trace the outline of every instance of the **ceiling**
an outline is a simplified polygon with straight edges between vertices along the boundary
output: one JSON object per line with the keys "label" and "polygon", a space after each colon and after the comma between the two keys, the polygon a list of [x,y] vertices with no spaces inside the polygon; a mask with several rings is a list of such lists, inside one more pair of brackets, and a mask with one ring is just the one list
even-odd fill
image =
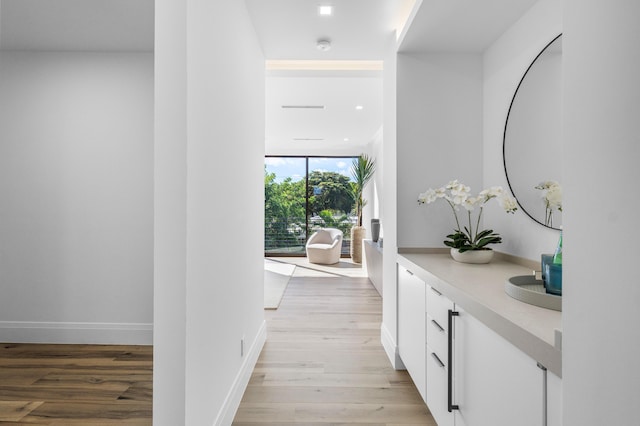
{"label": "ceiling", "polygon": [[[408,15],[415,0],[245,0],[265,55],[267,59],[274,59],[353,60],[362,59],[366,60],[383,59],[386,44],[396,28],[400,27]],[[323,52],[316,49],[317,39],[330,39],[332,46],[329,51]],[[318,5],[333,5],[333,16],[318,16]]]}
{"label": "ceiling", "polygon": [[439,0],[422,0],[420,8],[411,19],[410,28],[403,36],[399,50],[406,53],[415,52],[482,52],[510,27],[530,8],[539,0],[451,0],[447,1]]}
{"label": "ceiling", "polygon": [[[489,46],[538,0],[245,0],[265,56],[269,60],[297,60],[318,61],[347,60],[383,60],[396,31],[400,34],[399,49],[403,52],[453,51],[458,52],[481,52]],[[338,79],[329,72],[307,71],[273,73],[268,70],[266,98],[266,147],[269,154],[307,153],[311,154],[365,151],[382,127],[383,115],[382,72],[364,75],[359,71],[343,72]],[[323,104],[325,109],[282,109],[285,104]],[[320,4],[334,5],[334,14],[330,17],[318,16],[317,9]],[[327,51],[316,50],[316,42],[320,39],[331,40],[331,49]],[[364,108],[358,112],[354,110],[356,104],[363,104]],[[410,25],[409,31],[403,29],[407,20]]]}
{"label": "ceiling", "polygon": [[152,51],[154,43],[154,0],[0,0],[0,49],[7,50],[111,51]]}
{"label": "ceiling", "polygon": [[[459,51],[481,52],[517,20],[537,0],[244,0],[267,62],[266,79],[266,149],[269,154],[305,153],[323,155],[363,152],[381,129],[383,100],[382,89],[383,60],[396,31],[401,35],[400,52]],[[0,50],[153,51],[154,0],[0,0]],[[318,16],[318,7],[327,3],[334,7],[332,16]],[[330,40],[331,48],[325,51],[316,49],[318,39]],[[281,108],[283,106],[321,105],[325,108]],[[410,24],[410,30],[401,31],[407,19]],[[355,110],[356,105],[362,105],[362,110]]]}
{"label": "ceiling", "polygon": [[381,71],[357,72],[324,71],[320,73],[304,72],[281,72],[268,74],[266,88],[266,145],[268,154],[350,155],[360,153],[380,129],[382,121],[382,84]]}
{"label": "ceiling", "polygon": [[[268,154],[302,154],[323,155],[356,154],[362,152],[380,130],[382,123],[382,64],[388,44],[394,42],[395,28],[400,28],[411,11],[414,0],[245,0],[266,58],[281,69],[267,71],[266,92],[266,149]],[[286,60],[304,60],[308,70],[293,69],[282,62]],[[318,5],[333,5],[332,16],[319,16]],[[330,41],[332,47],[326,51],[317,50],[316,44],[321,39]],[[324,108],[282,108],[283,105],[316,105]],[[327,61],[352,61],[346,67],[344,63]],[[358,104],[363,108],[356,110]]]}

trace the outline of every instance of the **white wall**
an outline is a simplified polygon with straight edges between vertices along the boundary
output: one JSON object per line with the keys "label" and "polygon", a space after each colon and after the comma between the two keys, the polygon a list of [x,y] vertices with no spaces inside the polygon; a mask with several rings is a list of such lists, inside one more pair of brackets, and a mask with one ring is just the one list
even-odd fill
{"label": "white wall", "polygon": [[[230,425],[265,338],[263,302],[264,116],[264,60],[243,1],[228,0],[224,2],[157,0],[156,5],[156,205],[155,306],[154,425]],[[241,355],[241,342],[244,338],[245,354]],[[215,43],[219,40],[233,40],[233,43]]]}
{"label": "white wall", "polygon": [[[483,180],[485,185],[506,184],[502,164],[502,134],[509,103],[520,78],[533,58],[558,33],[563,32],[564,114],[564,146],[563,151],[564,205],[563,390],[563,424],[567,426],[628,425],[637,423],[636,403],[640,398],[640,368],[636,365],[640,354],[640,311],[637,306],[640,295],[635,264],[640,251],[634,244],[640,233],[634,213],[640,206],[640,200],[634,185],[640,176],[637,166],[640,140],[640,88],[637,77],[640,73],[640,52],[636,47],[640,34],[637,18],[640,14],[640,4],[627,0],[615,0],[611,2],[585,2],[578,0],[541,0],[506,33],[487,50],[484,56],[484,119]],[[533,259],[556,244],[557,232],[542,227],[521,213],[507,220],[497,211],[487,214],[485,224],[498,230],[506,239],[500,250]],[[389,286],[385,275],[385,290]]]}
{"label": "white wall", "polygon": [[153,425],[185,425],[186,411],[186,329],[187,255],[186,251],[187,201],[187,58],[186,3],[169,0],[163,1],[155,0],[155,21],[154,156],[154,360],[153,383]]}
{"label": "white wall", "polygon": [[438,53],[418,54],[396,53],[396,45],[390,42],[393,47],[385,60],[384,165],[384,183],[381,218],[384,233],[383,300],[383,323],[381,327],[381,339],[386,352],[395,368],[404,368],[397,352],[397,295],[396,256],[398,248],[421,247],[444,247],[443,241],[456,225],[451,210],[445,203],[418,207],[417,195],[430,187],[437,188],[456,178],[478,191],[482,189],[482,115],[482,60],[479,54],[454,54]]}
{"label": "white wall", "polygon": [[383,115],[383,130],[382,161],[378,172],[381,180],[381,201],[380,210],[381,234],[383,238],[383,287],[382,291],[383,303],[383,319],[381,327],[381,342],[394,368],[404,368],[397,349],[397,294],[396,287],[397,283],[396,266],[397,242],[397,213],[396,209],[397,185],[396,155],[397,135],[396,109],[397,89],[397,69],[396,38],[395,33],[388,37],[384,62],[383,89],[384,106]]}
{"label": "white wall", "polygon": [[[365,187],[363,194],[366,203],[363,209],[363,222],[362,224],[365,229],[365,235],[364,239],[371,239],[371,218],[378,218],[379,210],[376,205],[377,194],[376,193],[376,182],[379,180],[378,175],[380,172],[380,163],[382,159],[381,153],[376,151],[376,147],[382,147],[382,129],[380,131],[369,144],[366,150],[362,150],[358,155],[364,153],[374,160],[376,166],[374,175]],[[362,264],[366,267],[365,263]]]}
{"label": "white wall", "polygon": [[74,343],[152,343],[153,220],[153,55],[149,53],[121,53],[0,52],[0,243],[0,341]]}
{"label": "white wall", "polygon": [[[541,0],[536,4],[483,54],[446,53],[398,54],[398,139],[397,143],[398,185],[397,205],[398,217],[398,247],[443,247],[444,236],[456,227],[450,208],[445,202],[417,207],[416,196],[430,187],[440,187],[455,178],[470,186],[474,193],[491,186],[500,185],[508,190],[502,159],[502,139],[506,115],[514,92],[527,67],[544,46],[562,31],[561,1],[557,0]],[[495,248],[501,251],[537,260],[540,253],[552,250],[557,242],[557,232],[540,226],[522,212],[507,216],[494,202],[486,207],[484,215],[484,227],[494,229],[503,236],[503,244]]]}
{"label": "white wall", "polygon": [[[504,170],[502,149],[504,128],[508,110],[515,91],[522,77],[529,66],[542,49],[562,31],[562,2],[558,0],[540,0],[517,22],[494,43],[484,54],[483,123],[484,140],[483,159],[484,166],[483,179],[485,186],[499,185],[508,190],[508,185]],[[497,250],[534,260],[539,259],[541,253],[553,252],[558,241],[558,232],[541,226],[520,210],[514,215],[506,215],[500,208],[486,210],[484,217],[485,227],[496,230],[503,238],[503,243],[496,247]]]}
{"label": "white wall", "polygon": [[383,196],[384,184],[384,151],[383,130],[382,127],[374,139],[371,146],[371,154],[376,161],[376,172],[370,184],[371,185],[369,197],[369,203],[367,207],[370,211],[370,218],[380,218],[381,212],[381,201]]}
{"label": "white wall", "polygon": [[604,2],[587,2],[576,0],[564,0],[564,85],[565,115],[564,175],[566,180],[564,209],[563,350],[564,426],[629,425],[638,423],[637,404],[640,399],[640,327],[640,318],[637,264],[640,250],[635,243],[640,237],[637,212],[640,208],[640,198],[637,186],[640,176],[638,161],[640,157],[640,51],[637,46],[640,35],[637,19],[640,14],[640,3],[628,0],[615,0]]}
{"label": "white wall", "polygon": [[[561,2],[557,0],[540,0],[507,32],[483,54],[430,53],[416,54],[398,53],[398,149],[398,199],[398,247],[443,247],[444,236],[456,227],[450,208],[445,202],[418,207],[416,201],[417,195],[430,187],[439,187],[456,178],[470,186],[474,193],[491,186],[500,185],[508,190],[502,159],[502,138],[506,116],[513,94],[522,76],[531,62],[544,46],[561,32]],[[484,227],[494,229],[503,236],[503,243],[495,249],[536,260],[540,253],[552,250],[557,242],[557,232],[541,227],[522,212],[507,216],[495,202],[485,208]]]}
{"label": "white wall", "polygon": [[455,178],[470,186],[474,193],[482,189],[482,57],[478,54],[450,54],[444,53],[410,54],[399,53],[397,61],[397,170],[397,195],[398,247],[444,247],[443,240],[456,227],[451,208],[444,202],[418,207],[417,200],[418,194],[431,187],[438,188]]}

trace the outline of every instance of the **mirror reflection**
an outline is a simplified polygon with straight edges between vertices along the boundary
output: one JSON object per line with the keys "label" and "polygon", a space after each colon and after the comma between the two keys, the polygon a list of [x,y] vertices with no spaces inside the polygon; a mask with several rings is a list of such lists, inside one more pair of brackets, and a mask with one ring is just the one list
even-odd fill
{"label": "mirror reflection", "polygon": [[536,57],[524,75],[515,93],[510,107],[505,126],[503,146],[504,163],[507,179],[512,192],[522,210],[538,223],[559,230],[562,224],[562,190],[562,112],[561,108],[562,44],[561,36],[558,36]]}

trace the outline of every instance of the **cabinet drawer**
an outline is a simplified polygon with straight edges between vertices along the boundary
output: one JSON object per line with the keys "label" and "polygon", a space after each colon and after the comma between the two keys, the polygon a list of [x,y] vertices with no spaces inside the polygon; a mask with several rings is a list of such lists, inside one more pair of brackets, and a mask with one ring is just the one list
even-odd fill
{"label": "cabinet drawer", "polygon": [[448,337],[446,328],[447,324],[442,324],[434,319],[427,313],[426,320],[426,338],[427,344],[440,358],[446,365],[446,361],[448,346]]}
{"label": "cabinet drawer", "polygon": [[448,319],[448,310],[453,309],[454,305],[447,297],[443,295],[437,290],[431,286],[427,286],[426,293],[426,312],[444,329],[446,334]]}
{"label": "cabinet drawer", "polygon": [[426,322],[425,294],[426,284],[408,270],[398,264],[398,349],[399,355],[422,397],[425,398],[426,392],[425,342],[426,334],[425,326]]}
{"label": "cabinet drawer", "polygon": [[448,382],[447,378],[448,376],[447,367],[443,365],[446,361],[427,344],[426,353],[427,377],[428,377],[426,389],[427,396],[426,400],[428,407],[439,426],[453,426],[454,422],[454,414],[448,412]]}

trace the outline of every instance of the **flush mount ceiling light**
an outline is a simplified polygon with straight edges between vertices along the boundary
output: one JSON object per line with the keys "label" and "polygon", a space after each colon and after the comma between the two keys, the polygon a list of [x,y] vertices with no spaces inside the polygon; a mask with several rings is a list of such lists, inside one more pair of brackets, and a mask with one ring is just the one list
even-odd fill
{"label": "flush mount ceiling light", "polygon": [[355,108],[357,110],[363,110],[363,106],[361,105],[356,105]]}
{"label": "flush mount ceiling light", "polygon": [[318,8],[318,15],[323,16],[331,16],[333,12],[333,7],[330,5],[319,5]]}
{"label": "flush mount ceiling light", "polygon": [[326,39],[321,39],[317,40],[316,48],[321,51],[326,51],[330,50],[331,46],[331,44],[330,40]]}

